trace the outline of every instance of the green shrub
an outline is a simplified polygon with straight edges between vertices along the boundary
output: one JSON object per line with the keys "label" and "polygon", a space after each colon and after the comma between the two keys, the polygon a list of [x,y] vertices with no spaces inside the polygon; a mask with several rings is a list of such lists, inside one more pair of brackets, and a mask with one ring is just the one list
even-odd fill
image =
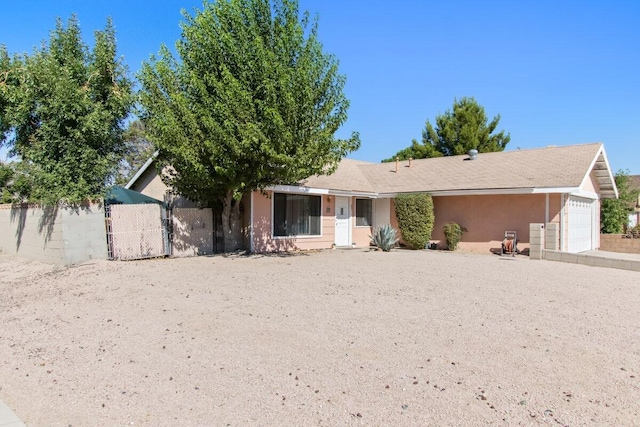
{"label": "green shrub", "polygon": [[376,227],[374,231],[373,236],[369,236],[372,240],[373,245],[386,252],[390,251],[396,244],[399,240],[397,236],[397,230],[387,223],[386,225]]}
{"label": "green shrub", "polygon": [[455,251],[461,238],[463,230],[457,223],[452,222],[445,224],[444,229],[445,238],[449,251]]}
{"label": "green shrub", "polygon": [[409,194],[400,194],[395,197],[395,211],[399,229],[402,235],[402,239],[411,249],[424,249],[429,242],[433,229],[434,222],[433,203],[431,195],[424,193],[413,193]]}

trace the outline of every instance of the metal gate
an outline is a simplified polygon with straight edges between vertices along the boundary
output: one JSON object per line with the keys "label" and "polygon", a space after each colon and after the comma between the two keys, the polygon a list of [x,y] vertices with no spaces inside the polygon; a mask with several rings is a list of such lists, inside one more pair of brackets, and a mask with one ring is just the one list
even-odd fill
{"label": "metal gate", "polygon": [[141,259],[165,256],[170,254],[170,246],[167,226],[168,220],[165,208],[158,204],[114,204],[106,207],[107,235],[109,254],[109,258],[113,260],[128,260]]}

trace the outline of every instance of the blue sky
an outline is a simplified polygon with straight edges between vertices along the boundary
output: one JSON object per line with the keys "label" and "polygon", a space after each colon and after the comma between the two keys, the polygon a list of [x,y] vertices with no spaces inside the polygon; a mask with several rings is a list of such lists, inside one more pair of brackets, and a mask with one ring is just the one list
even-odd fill
{"label": "blue sky", "polygon": [[[534,1],[439,1],[411,0],[394,2],[373,0],[300,0],[300,9],[319,14],[321,39],[327,52],[339,58],[341,72],[347,76],[346,93],[351,102],[348,120],[337,136],[349,136],[352,130],[360,132],[362,147],[349,157],[375,162],[391,155],[420,137],[425,121],[450,109],[455,98],[474,96],[490,117],[501,114],[500,128],[512,133],[507,150],[603,141],[613,170],[627,169],[633,174],[640,174],[640,2],[635,0],[577,1],[538,0]],[[106,17],[111,16],[117,31],[118,49],[133,75],[162,42],[172,46],[179,37],[180,9],[191,11],[202,6],[201,0],[57,0],[31,0],[28,7],[17,1],[3,2],[0,41],[11,52],[31,52],[34,46],[47,39],[57,17],[68,18],[74,11],[78,16],[85,41],[91,44],[94,30],[104,29]]]}

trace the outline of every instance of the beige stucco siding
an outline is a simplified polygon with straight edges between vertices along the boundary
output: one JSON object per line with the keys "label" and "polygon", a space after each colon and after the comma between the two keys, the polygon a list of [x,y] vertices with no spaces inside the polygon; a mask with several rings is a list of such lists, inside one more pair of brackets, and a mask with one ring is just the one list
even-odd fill
{"label": "beige stucco siding", "polygon": [[[534,195],[493,195],[471,196],[433,196],[435,221],[431,239],[441,248],[446,247],[443,229],[445,224],[449,222],[456,222],[467,230],[462,236],[462,240],[459,246],[461,250],[480,253],[488,253],[493,250],[499,250],[506,230],[516,231],[519,251],[529,247],[529,223],[544,223],[545,219],[546,202],[544,193]],[[560,217],[561,196],[557,194],[549,194],[549,222],[558,222]],[[394,205],[392,200],[391,207],[391,223],[394,227],[398,228]]]}
{"label": "beige stucco siding", "polygon": [[[309,237],[302,236],[282,237],[273,237],[273,227],[272,222],[273,210],[272,199],[273,191],[267,191],[264,195],[259,192],[253,192],[253,252],[268,252],[277,251],[327,249],[332,248],[335,242],[335,196],[329,195],[321,195],[321,210],[322,214],[321,235]],[[368,247],[370,243],[371,227],[355,227],[355,197],[350,197],[350,224],[351,222],[350,234],[352,243],[359,247]]]}
{"label": "beige stucco siding", "polygon": [[432,240],[444,241],[443,226],[449,222],[456,222],[467,230],[462,237],[461,248],[476,252],[488,252],[492,249],[500,249],[504,234],[508,230],[516,231],[520,251],[529,245],[529,223],[544,223],[545,217],[545,195],[540,193],[535,195],[498,195],[474,196],[434,197],[434,206],[435,222]]}
{"label": "beige stucco siding", "polygon": [[149,166],[130,188],[131,190],[136,191],[148,196],[162,201],[168,189],[157,172],[155,168]]}
{"label": "beige stucco siding", "polygon": [[[355,246],[360,247],[366,247],[370,245],[372,232],[372,226],[356,226],[356,197],[351,197],[351,228],[352,242]],[[376,215],[375,214],[375,206],[372,198],[372,216]]]}
{"label": "beige stucco siding", "polygon": [[257,192],[253,192],[253,250],[256,252],[265,252],[295,250],[307,250],[331,248],[334,242],[335,215],[334,208],[335,199],[333,196],[329,201],[327,196],[321,196],[321,209],[322,215],[321,232],[321,236],[317,237],[273,237],[272,222],[272,196],[273,192],[269,191],[264,194]]}
{"label": "beige stucco siding", "polygon": [[590,175],[588,180],[587,178],[581,187],[581,190],[586,192],[599,193],[600,191],[595,175],[595,171],[592,171]]}

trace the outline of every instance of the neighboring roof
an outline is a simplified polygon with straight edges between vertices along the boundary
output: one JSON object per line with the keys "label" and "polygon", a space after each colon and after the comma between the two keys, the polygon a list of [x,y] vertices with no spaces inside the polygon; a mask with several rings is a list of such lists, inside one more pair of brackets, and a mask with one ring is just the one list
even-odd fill
{"label": "neighboring roof", "polygon": [[152,198],[141,193],[115,185],[108,189],[105,198],[105,204],[146,204],[148,203],[163,204],[163,201]]}
{"label": "neighboring roof", "polygon": [[413,160],[410,168],[407,161],[399,162],[398,173],[395,162],[361,166],[362,172],[376,190],[380,193],[390,193],[426,191],[433,193],[448,191],[485,190],[579,188],[594,168],[596,172],[596,177],[603,197],[616,197],[611,175],[601,143],[559,147],[549,147],[540,149],[520,150],[486,153],[480,153],[474,161],[465,155]]}
{"label": "neighboring roof", "polygon": [[376,165],[368,162],[349,159],[343,159],[339,164],[337,170],[331,175],[314,176],[300,182],[300,186],[315,188],[323,188],[332,190],[358,192],[363,192],[376,193],[375,189],[363,173],[361,166],[370,165]]}
{"label": "neighboring roof", "polygon": [[136,173],[129,181],[125,186],[124,189],[129,189],[149,167],[157,157],[159,155],[159,151],[155,151],[152,155],[146,162]]}
{"label": "neighboring roof", "polygon": [[634,189],[640,189],[640,175],[629,175],[629,186]]}

